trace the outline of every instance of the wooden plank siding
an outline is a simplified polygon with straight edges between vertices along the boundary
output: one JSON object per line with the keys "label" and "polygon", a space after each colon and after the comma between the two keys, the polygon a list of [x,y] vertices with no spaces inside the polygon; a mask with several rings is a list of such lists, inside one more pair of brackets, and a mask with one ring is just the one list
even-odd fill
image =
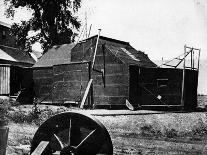
{"label": "wooden plank siding", "polygon": [[9,95],[10,93],[10,66],[0,66],[0,95]]}

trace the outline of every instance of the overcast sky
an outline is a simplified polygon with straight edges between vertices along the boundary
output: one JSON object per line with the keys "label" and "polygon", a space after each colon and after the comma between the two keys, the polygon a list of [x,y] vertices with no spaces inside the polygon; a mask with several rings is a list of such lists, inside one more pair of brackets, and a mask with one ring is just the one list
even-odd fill
{"label": "overcast sky", "polygon": [[[91,35],[97,35],[99,27],[101,30],[102,28],[101,35],[129,42],[134,47],[139,50],[145,51],[151,60],[161,60],[163,56],[164,60],[173,58],[183,53],[184,45],[191,46],[198,48],[201,48],[201,59],[207,59],[207,0],[82,0],[83,3],[79,15],[85,25],[85,12],[87,12],[87,25],[89,30],[90,23],[92,26]],[[13,21],[4,17],[4,9],[3,0],[0,0],[0,20],[8,23],[28,19],[32,15],[24,9],[20,11],[18,11]],[[206,76],[199,76],[199,83],[198,92],[207,94],[207,83],[206,79],[200,80]],[[205,64],[201,64],[200,69],[206,68]]]}
{"label": "overcast sky", "polygon": [[[161,60],[161,58],[168,59],[175,57],[183,53],[184,44],[198,48],[201,48],[201,58],[206,60],[207,42],[207,0],[82,0],[83,4],[80,13],[82,19],[85,19],[85,12],[87,12],[87,25],[89,30],[90,23],[92,26],[91,35],[97,34],[99,28],[102,29],[101,35],[129,42],[133,46],[137,49],[144,51],[153,60]],[[24,10],[17,12],[14,21],[18,21],[21,19],[28,19],[30,15]],[[4,15],[3,0],[0,0],[0,20],[5,22],[12,23],[12,21],[5,18]]]}

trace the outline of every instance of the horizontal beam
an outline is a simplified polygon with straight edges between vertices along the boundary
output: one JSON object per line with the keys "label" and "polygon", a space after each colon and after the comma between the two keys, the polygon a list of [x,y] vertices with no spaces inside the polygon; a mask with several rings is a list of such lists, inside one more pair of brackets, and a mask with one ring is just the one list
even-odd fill
{"label": "horizontal beam", "polygon": [[182,105],[141,105],[139,106],[144,107],[148,106],[149,108],[149,106],[153,107],[157,106],[160,107],[182,107]]}
{"label": "horizontal beam", "polygon": [[186,48],[196,50],[201,50],[196,48],[186,46]]}

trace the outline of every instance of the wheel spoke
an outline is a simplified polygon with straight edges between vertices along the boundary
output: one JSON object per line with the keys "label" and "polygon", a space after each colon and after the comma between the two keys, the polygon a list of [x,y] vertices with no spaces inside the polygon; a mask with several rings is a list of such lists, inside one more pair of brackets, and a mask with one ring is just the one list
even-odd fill
{"label": "wheel spoke", "polygon": [[72,124],[71,126],[72,122],[70,117],[69,126],[68,139],[68,144],[70,147],[71,143],[71,132]]}
{"label": "wheel spoke", "polygon": [[58,142],[61,148],[61,151],[64,147],[64,146],[60,139],[59,138],[55,133],[54,136]]}
{"label": "wheel spoke", "polygon": [[102,139],[104,135],[103,135],[102,131],[98,128],[93,130],[75,147],[76,152],[81,154],[85,153],[86,154],[97,154],[100,150],[102,145],[105,141],[106,140]]}
{"label": "wheel spoke", "polygon": [[82,140],[78,146],[76,146],[76,149],[78,149],[88,142],[89,140],[90,142],[90,139],[96,130],[96,129],[92,131],[88,134],[90,135],[88,135]]}
{"label": "wheel spoke", "polygon": [[57,151],[53,153],[51,154],[53,155],[60,155],[61,151]]}

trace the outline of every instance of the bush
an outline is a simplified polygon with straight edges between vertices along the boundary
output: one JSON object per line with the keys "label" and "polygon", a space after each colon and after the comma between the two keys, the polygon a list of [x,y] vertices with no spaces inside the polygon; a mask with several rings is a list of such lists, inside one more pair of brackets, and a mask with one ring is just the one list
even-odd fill
{"label": "bush", "polygon": [[193,135],[200,135],[198,136],[203,135],[207,135],[207,124],[204,123],[202,119],[199,118],[197,123],[196,124],[193,128],[192,131]]}
{"label": "bush", "polygon": [[175,129],[171,128],[172,129],[165,128],[165,136],[168,138],[173,138],[178,137],[178,133]]}
{"label": "bush", "polygon": [[39,126],[49,118],[55,115],[56,114],[66,111],[67,110],[63,108],[59,108],[55,111],[51,110],[49,107],[48,105],[46,108],[42,109],[41,110],[36,107],[32,107],[34,108],[28,111],[24,111],[20,108],[14,112],[10,113],[9,115],[9,119],[15,123],[26,123],[30,124],[33,123]]}
{"label": "bush", "polygon": [[28,112],[28,113],[19,109],[19,110],[10,114],[9,117],[10,120],[16,123],[31,123],[36,119],[38,119],[38,116],[36,114],[31,111]]}
{"label": "bush", "polygon": [[154,128],[153,125],[149,124],[144,124],[144,125],[140,127],[141,133],[141,135],[146,136],[160,136],[161,135],[161,131]]}
{"label": "bush", "polygon": [[8,112],[8,110],[10,106],[9,100],[5,99],[1,99],[0,97],[0,126],[6,125],[8,122],[7,116]]}

